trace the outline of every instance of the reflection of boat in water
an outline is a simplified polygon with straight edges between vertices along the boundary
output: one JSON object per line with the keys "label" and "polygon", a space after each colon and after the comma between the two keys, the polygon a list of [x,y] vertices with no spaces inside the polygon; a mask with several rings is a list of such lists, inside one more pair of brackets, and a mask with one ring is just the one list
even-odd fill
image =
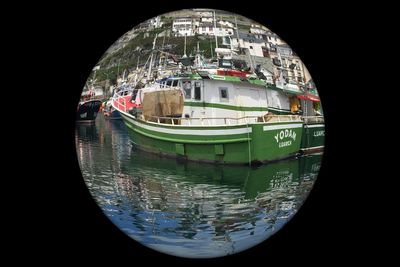
{"label": "reflection of boat in water", "polygon": [[[281,228],[299,209],[311,189],[316,176],[321,155],[304,156],[298,159],[278,162],[256,168],[249,168],[245,166],[219,165],[206,165],[193,162],[178,163],[174,160],[137,151],[132,153],[132,157],[121,166],[121,172],[114,176],[114,187],[124,201],[118,204],[118,210],[126,203],[135,230],[129,231],[130,236],[141,241],[148,246],[176,256],[174,250],[176,242],[193,246],[199,251],[215,254],[222,254],[231,249],[237,252],[260,242]],[[189,250],[182,255],[198,255],[196,251]],[[147,239],[141,239],[145,233]],[[201,240],[207,240],[207,246]],[[114,221],[119,226],[119,220]]]}
{"label": "reflection of boat in water", "polygon": [[[147,207],[157,207],[162,211],[165,207],[164,199],[176,199],[176,204],[181,204],[186,202],[188,198],[206,202],[211,198],[219,199],[221,204],[227,202],[239,205],[255,199],[261,202],[266,197],[279,201],[278,194],[285,196],[291,190],[295,196],[297,186],[301,183],[304,177],[315,178],[318,172],[316,165],[320,164],[321,155],[304,156],[296,159],[278,162],[256,168],[249,168],[241,166],[225,166],[221,165],[205,166],[199,163],[189,162],[182,164],[170,159],[137,151],[121,168],[122,181],[120,189],[122,194],[127,194],[134,198],[139,198],[147,203]],[[169,202],[167,210],[175,210]],[[138,192],[130,191],[135,187]],[[226,191],[235,192],[227,195]],[[128,188],[124,188],[126,184],[130,184]]]}
{"label": "reflection of boat in water", "polygon": [[[78,154],[86,182],[97,202],[111,220],[131,237],[145,245],[163,252],[176,255],[179,246],[179,255],[191,257],[209,255],[220,256],[243,250],[264,240],[282,227],[299,208],[312,186],[321,156],[305,156],[295,159],[273,163],[256,168],[234,165],[210,165],[187,161],[180,163],[175,160],[144,152],[133,147],[132,151],[128,145],[129,139],[123,121],[107,121],[101,115],[96,124],[87,124],[77,127],[78,138],[77,147]],[[91,130],[97,129],[96,139],[84,140]]]}
{"label": "reflection of boat in water", "polygon": [[95,124],[76,124],[76,136],[83,140],[90,141],[97,140],[98,136],[98,134],[97,129]]}

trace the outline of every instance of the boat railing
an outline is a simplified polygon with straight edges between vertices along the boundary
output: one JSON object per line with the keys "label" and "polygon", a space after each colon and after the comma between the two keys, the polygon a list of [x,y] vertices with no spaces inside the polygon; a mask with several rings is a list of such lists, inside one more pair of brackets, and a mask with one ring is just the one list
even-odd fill
{"label": "boat railing", "polygon": [[123,96],[121,96],[117,95],[119,96],[114,97],[116,96],[112,97],[112,99],[113,103],[118,110],[123,110],[121,111],[127,112],[126,103],[126,98]]}
{"label": "boat railing", "polygon": [[320,124],[318,123],[324,124],[324,117],[322,116],[302,116],[302,118],[305,124]]}
{"label": "boat railing", "polygon": [[97,100],[102,101],[104,100],[104,96],[102,95],[97,95],[93,96],[83,96],[81,97],[81,101],[88,101]]}
{"label": "boat railing", "polygon": [[294,121],[300,121],[300,116],[296,115],[270,115],[268,116],[248,116],[235,118],[229,117],[204,117],[196,118],[174,117],[150,116],[141,117],[146,121],[153,122],[159,124],[179,125],[188,126],[219,126],[240,125],[244,124],[265,123],[287,122]]}

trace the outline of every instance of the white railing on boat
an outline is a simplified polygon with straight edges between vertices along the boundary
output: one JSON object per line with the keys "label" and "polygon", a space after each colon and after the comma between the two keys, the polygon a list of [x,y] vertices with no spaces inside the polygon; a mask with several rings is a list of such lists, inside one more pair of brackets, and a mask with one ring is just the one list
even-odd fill
{"label": "white railing on boat", "polygon": [[305,124],[320,124],[318,123],[324,124],[324,117],[322,116],[302,116],[302,118]]}
{"label": "white railing on boat", "polygon": [[190,126],[222,126],[237,125],[246,124],[261,123],[284,122],[299,121],[301,120],[300,116],[296,115],[268,115],[266,116],[248,116],[236,118],[226,117],[218,117],[210,118],[206,117],[202,118],[195,118],[173,117],[169,117],[149,116],[145,117],[143,116],[140,118],[146,121],[155,123],[160,124],[177,125]]}

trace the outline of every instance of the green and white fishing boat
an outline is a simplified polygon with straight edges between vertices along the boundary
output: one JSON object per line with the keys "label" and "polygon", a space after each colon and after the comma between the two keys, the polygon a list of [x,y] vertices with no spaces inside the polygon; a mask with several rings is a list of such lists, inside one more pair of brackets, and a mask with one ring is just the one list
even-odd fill
{"label": "green and white fishing boat", "polygon": [[[323,117],[308,113],[304,118],[301,112],[293,110],[293,106],[302,101],[310,101],[299,88],[282,87],[269,85],[266,81],[250,75],[238,72],[225,72],[231,75],[219,75],[217,71],[208,70],[204,68],[191,68],[190,71],[175,73],[156,81],[146,82],[145,87],[133,89],[131,95],[115,97],[112,102],[113,107],[119,111],[129,131],[132,141],[139,149],[171,157],[195,161],[226,164],[247,164],[251,165],[293,157],[299,154],[303,148],[307,150],[313,147],[321,147],[321,142],[318,133],[323,125]],[[147,77],[154,77],[149,70]]]}
{"label": "green and white fishing boat", "polygon": [[322,113],[322,109],[317,91],[314,87],[304,94],[297,96],[301,101],[301,106],[304,107],[302,113],[302,118],[304,122],[303,129],[301,148],[302,152],[306,153],[310,153],[319,152],[323,150],[325,141],[325,127],[324,118]]}

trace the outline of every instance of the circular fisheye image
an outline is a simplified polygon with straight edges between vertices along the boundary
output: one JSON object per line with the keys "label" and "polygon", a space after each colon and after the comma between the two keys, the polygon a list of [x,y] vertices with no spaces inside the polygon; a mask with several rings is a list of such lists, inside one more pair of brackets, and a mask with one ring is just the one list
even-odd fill
{"label": "circular fisheye image", "polygon": [[306,67],[292,48],[267,27],[242,16],[225,11],[208,9],[187,9],[164,14],[141,23],[125,34],[108,49],[93,69],[83,89],[76,115],[76,149],[83,178],[92,196],[107,217],[124,233],[141,244],[162,253],[189,258],[210,258],[230,255],[250,248],[264,241],[279,230],[294,216],[306,199],[317,177],[320,168],[324,145],[324,116],[317,89]]}

